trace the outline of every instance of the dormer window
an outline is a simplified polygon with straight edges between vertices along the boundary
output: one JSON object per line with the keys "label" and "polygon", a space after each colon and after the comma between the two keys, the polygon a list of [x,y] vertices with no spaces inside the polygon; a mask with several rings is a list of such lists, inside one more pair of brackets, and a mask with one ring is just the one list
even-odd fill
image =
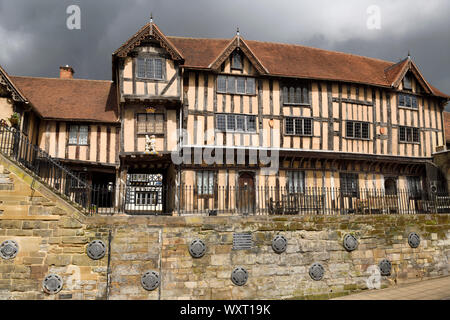
{"label": "dormer window", "polygon": [[235,51],[232,56],[232,60],[231,67],[233,69],[242,70],[242,58],[241,54],[237,51]]}
{"label": "dormer window", "polygon": [[412,80],[410,76],[408,75],[406,75],[403,80],[403,89],[406,90],[412,90]]}

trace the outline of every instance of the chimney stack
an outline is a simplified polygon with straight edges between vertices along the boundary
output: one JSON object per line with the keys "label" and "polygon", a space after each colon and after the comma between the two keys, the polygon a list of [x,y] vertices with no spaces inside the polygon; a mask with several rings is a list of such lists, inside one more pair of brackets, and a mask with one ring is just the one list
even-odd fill
{"label": "chimney stack", "polygon": [[73,76],[74,72],[73,68],[68,65],[64,66],[61,66],[60,69],[60,78],[63,79],[73,79]]}

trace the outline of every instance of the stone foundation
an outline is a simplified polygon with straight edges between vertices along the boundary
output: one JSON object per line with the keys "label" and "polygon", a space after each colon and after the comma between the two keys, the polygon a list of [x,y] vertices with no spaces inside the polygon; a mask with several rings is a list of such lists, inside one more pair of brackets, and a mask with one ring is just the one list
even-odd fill
{"label": "stone foundation", "polygon": [[[0,190],[0,241],[13,240],[19,244],[19,252],[13,260],[0,259],[0,299],[292,299],[327,298],[367,289],[367,280],[371,275],[371,269],[384,258],[392,262],[391,276],[381,276],[381,286],[386,287],[400,283],[448,275],[450,252],[450,215],[287,216],[225,217],[133,217],[126,216],[100,217],[86,217],[7,161],[1,159],[0,170],[14,187]],[[42,280],[50,273],[58,274],[64,281],[63,289],[55,295],[43,293]],[[93,260],[86,255],[86,245],[93,240],[102,240],[109,249],[101,260]],[[233,232],[252,232],[253,249],[245,250],[233,250]],[[161,285],[155,291],[145,291],[140,282],[142,274],[150,270],[159,272]],[[196,238],[203,240],[208,248],[203,258],[193,259],[188,250],[189,243]],[[240,287],[233,284],[230,278],[232,270],[237,266],[244,267],[248,273],[248,283]],[[288,242],[287,250],[279,255],[271,247],[272,239],[279,234],[285,236]],[[325,273],[321,281],[313,281],[308,273],[309,267],[317,261],[323,265]],[[348,252],[343,248],[343,238],[349,232],[360,241],[356,251]],[[407,239],[410,232],[417,232],[422,239],[417,250],[410,247]]]}

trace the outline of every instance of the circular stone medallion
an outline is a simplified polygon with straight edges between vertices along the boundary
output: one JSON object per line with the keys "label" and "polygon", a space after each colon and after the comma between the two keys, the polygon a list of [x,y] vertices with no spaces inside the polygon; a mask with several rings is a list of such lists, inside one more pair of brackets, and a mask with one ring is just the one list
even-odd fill
{"label": "circular stone medallion", "polygon": [[323,267],[320,263],[315,263],[310,267],[309,272],[309,274],[313,280],[318,281],[322,280],[325,271]]}
{"label": "circular stone medallion", "polygon": [[343,243],[344,248],[349,252],[356,250],[358,246],[358,241],[355,236],[351,235],[353,234],[348,234],[346,235],[345,235]]}
{"label": "circular stone medallion", "polygon": [[234,284],[238,286],[242,286],[245,285],[248,279],[248,273],[245,269],[241,267],[238,267],[233,270],[231,275],[231,279]]}
{"label": "circular stone medallion", "polygon": [[206,247],[205,243],[201,240],[200,239],[196,239],[191,242],[189,247],[189,251],[192,257],[197,258],[199,258],[203,257],[206,252]]}
{"label": "circular stone medallion", "polygon": [[62,290],[63,285],[63,281],[61,277],[59,275],[53,274],[49,274],[51,275],[46,276],[44,280],[43,281],[43,288],[46,293],[51,294],[55,294]]}
{"label": "circular stone medallion", "polygon": [[420,237],[417,233],[413,232],[409,234],[408,239],[408,244],[409,244],[411,248],[417,248],[420,244]]}
{"label": "circular stone medallion", "polygon": [[148,271],[142,275],[141,279],[141,283],[142,287],[146,290],[151,291],[155,290],[160,284],[160,278],[159,273],[158,273],[154,271]]}
{"label": "circular stone medallion", "polygon": [[277,235],[272,241],[272,247],[275,252],[281,254],[279,253],[283,253],[286,250],[287,246],[287,240],[284,236],[280,235]]}
{"label": "circular stone medallion", "polygon": [[12,240],[5,240],[0,246],[0,256],[4,259],[11,259],[15,258],[19,250],[19,247],[16,241]]}
{"label": "circular stone medallion", "polygon": [[389,276],[391,273],[391,268],[392,266],[390,261],[386,259],[383,259],[379,264],[379,266],[380,272],[382,276]]}
{"label": "circular stone medallion", "polygon": [[104,257],[106,252],[106,246],[104,242],[100,240],[94,240],[88,244],[86,251],[87,251],[87,255],[92,259],[94,260],[98,260]]}

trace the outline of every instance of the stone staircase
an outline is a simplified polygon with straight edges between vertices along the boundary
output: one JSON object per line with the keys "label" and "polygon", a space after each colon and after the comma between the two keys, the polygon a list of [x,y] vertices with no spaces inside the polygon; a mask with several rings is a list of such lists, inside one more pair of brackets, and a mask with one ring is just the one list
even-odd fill
{"label": "stone staircase", "polygon": [[61,209],[57,207],[53,197],[44,196],[41,192],[37,190],[38,185],[30,175],[24,175],[21,180],[16,174],[11,172],[5,167],[4,163],[0,163],[0,219],[30,219],[46,216],[59,215]]}

